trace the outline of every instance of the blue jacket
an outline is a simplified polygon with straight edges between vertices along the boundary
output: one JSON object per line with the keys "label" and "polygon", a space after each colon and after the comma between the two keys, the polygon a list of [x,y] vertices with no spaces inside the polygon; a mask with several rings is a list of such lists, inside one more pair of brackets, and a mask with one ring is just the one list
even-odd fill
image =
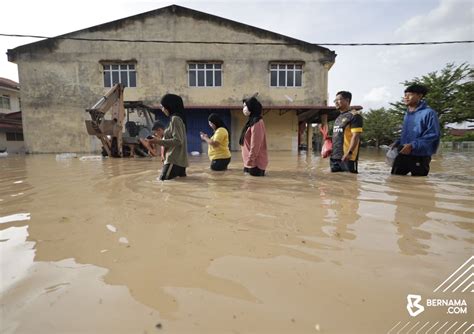
{"label": "blue jacket", "polygon": [[435,111],[428,106],[425,100],[421,100],[414,112],[407,111],[404,117],[403,127],[400,140],[396,143],[401,145],[412,144],[412,151],[411,155],[416,156],[430,156],[436,153],[440,140],[440,127],[437,114]]}

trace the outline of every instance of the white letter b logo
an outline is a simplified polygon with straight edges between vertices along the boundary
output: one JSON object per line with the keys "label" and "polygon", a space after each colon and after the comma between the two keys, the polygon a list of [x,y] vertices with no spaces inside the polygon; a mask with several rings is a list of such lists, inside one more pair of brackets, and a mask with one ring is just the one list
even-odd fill
{"label": "white letter b logo", "polygon": [[416,295],[410,294],[408,295],[407,296],[407,309],[410,316],[415,317],[424,311],[424,307],[418,303],[422,300],[421,295]]}

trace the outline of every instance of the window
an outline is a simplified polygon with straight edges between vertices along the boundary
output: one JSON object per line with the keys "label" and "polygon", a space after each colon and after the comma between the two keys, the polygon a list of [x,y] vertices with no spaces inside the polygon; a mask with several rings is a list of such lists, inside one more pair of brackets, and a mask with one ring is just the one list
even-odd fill
{"label": "window", "polygon": [[125,87],[136,87],[136,71],[135,64],[103,64],[104,74],[104,87],[111,87],[117,83],[121,83]]}
{"label": "window", "polygon": [[302,87],[302,69],[303,65],[296,63],[274,63],[270,65],[270,87]]}
{"label": "window", "polygon": [[0,96],[0,109],[6,109],[10,110],[11,108],[10,100],[10,96],[6,95],[2,95],[4,96]]}
{"label": "window", "polygon": [[24,141],[23,134],[24,133],[20,133],[6,132],[6,140],[9,141]]}
{"label": "window", "polygon": [[222,86],[222,63],[189,63],[188,65],[189,87],[218,87]]}

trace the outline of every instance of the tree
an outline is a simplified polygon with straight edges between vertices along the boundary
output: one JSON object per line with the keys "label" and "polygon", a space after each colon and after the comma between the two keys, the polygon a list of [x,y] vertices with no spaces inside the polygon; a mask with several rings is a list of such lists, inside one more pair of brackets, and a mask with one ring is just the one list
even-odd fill
{"label": "tree", "polygon": [[[448,63],[439,73],[435,71],[423,76],[420,78],[416,77],[412,80],[403,82],[405,87],[415,83],[424,85],[430,90],[425,98],[429,106],[437,112],[442,130],[444,130],[446,124],[467,121],[474,121],[474,69],[469,64],[465,63],[457,66],[453,63]],[[406,106],[400,101],[395,103],[391,103],[393,112],[399,115],[405,114]]]}
{"label": "tree", "polygon": [[383,144],[391,144],[398,136],[401,123],[401,118],[390,110],[386,110],[385,108],[381,108],[377,109],[371,109],[367,112],[363,114],[364,120],[364,124],[363,141],[370,145],[374,145],[377,147]]}

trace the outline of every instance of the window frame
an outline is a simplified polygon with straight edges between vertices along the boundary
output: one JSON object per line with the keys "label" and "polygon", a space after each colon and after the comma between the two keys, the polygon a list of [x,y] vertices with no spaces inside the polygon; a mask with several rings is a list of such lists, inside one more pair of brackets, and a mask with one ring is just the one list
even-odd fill
{"label": "window frame", "polygon": [[[302,88],[304,85],[303,75],[304,71],[304,62],[300,61],[271,61],[268,66],[269,76],[269,88]],[[272,75],[276,74],[276,85],[273,85]],[[284,75],[284,85],[281,84],[282,79],[281,76],[282,72]],[[297,85],[297,74],[299,74],[299,79],[300,85]],[[292,85],[289,85],[290,77],[292,78]]]}
{"label": "window frame", "polygon": [[0,95],[0,109],[11,110],[11,99],[10,95],[7,95],[3,94],[5,95]]}
{"label": "window frame", "polygon": [[[187,61],[186,67],[187,77],[187,83],[189,88],[220,88],[224,86],[223,79],[223,61]],[[212,85],[208,85],[208,72],[211,72]],[[218,73],[220,77],[220,84],[216,86],[216,77]],[[191,73],[194,73],[194,85],[192,85],[191,79]],[[200,73],[202,73],[202,79],[203,85],[199,85],[200,77]],[[220,68],[215,68],[218,66]],[[208,67],[213,66],[210,68]]]}
{"label": "window frame", "polygon": [[[103,75],[103,84],[105,88],[109,88],[113,87],[113,85],[117,83],[121,83],[124,87],[131,88],[137,88],[137,66],[136,62],[125,61],[123,62],[101,62]],[[127,84],[125,85],[122,81],[122,74],[126,74],[126,78]],[[134,82],[133,86],[130,85],[131,81],[131,73],[135,74],[133,78]],[[110,77],[108,78],[110,86],[107,85],[106,78],[107,74]],[[114,83],[114,75],[119,80]],[[129,68],[133,66],[133,69]],[[124,65],[126,68],[124,69]]]}
{"label": "window frame", "polygon": [[24,141],[24,137],[22,132],[6,132],[6,141],[12,142],[17,141]]}

